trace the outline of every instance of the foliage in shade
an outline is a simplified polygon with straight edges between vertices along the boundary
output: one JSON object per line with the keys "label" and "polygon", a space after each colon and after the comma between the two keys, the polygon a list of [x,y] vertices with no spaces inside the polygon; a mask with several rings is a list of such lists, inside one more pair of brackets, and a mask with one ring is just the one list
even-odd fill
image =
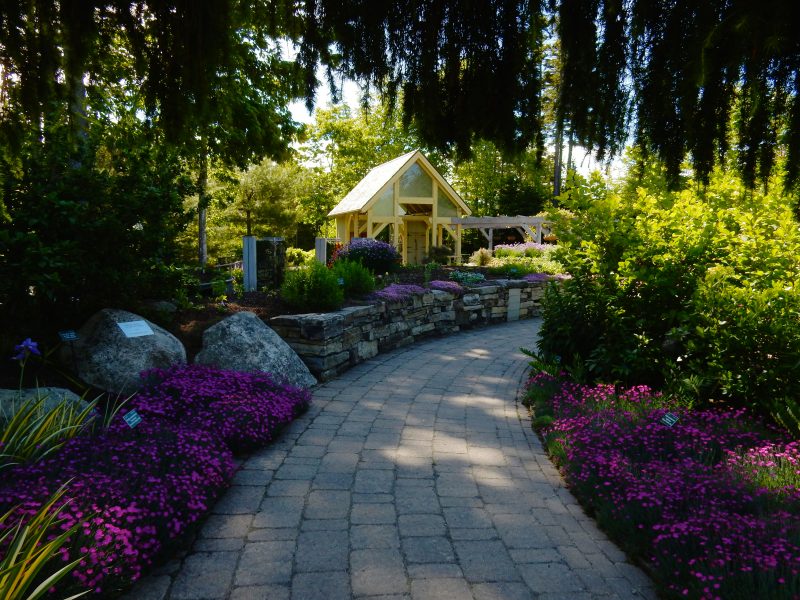
{"label": "foliage in shade", "polygon": [[[238,451],[263,446],[307,406],[311,395],[305,390],[277,384],[269,375],[232,372],[199,366],[182,366],[146,372],[147,385],[142,393],[130,400],[125,409],[135,409],[143,419],[133,430],[119,417],[104,431],[72,438],[58,451],[38,462],[17,466],[5,472],[0,487],[0,513],[18,505],[16,516],[30,519],[56,490],[69,480],[72,502],[63,505],[60,516],[63,529],[78,526],[59,554],[64,563],[81,558],[71,577],[78,587],[91,589],[98,595],[110,595],[137,579],[191,529],[209,510],[228,485],[234,471],[232,449]],[[13,526],[9,521],[0,525],[0,537]]]}
{"label": "foliage in shade", "polygon": [[474,137],[494,140],[507,151],[520,151],[531,145],[542,148],[544,144],[540,113],[541,74],[538,67],[544,39],[541,3],[523,1],[474,3],[406,0],[396,3],[333,2],[329,0],[316,0],[305,5],[310,15],[302,47],[308,55],[328,55],[328,47],[314,43],[328,35],[337,44],[337,56],[344,70],[371,83],[394,99],[401,95],[405,123],[414,123],[422,139],[439,148],[455,148],[462,156],[467,154]]}
{"label": "foliage in shade", "polygon": [[[44,570],[45,566],[52,566],[51,559],[55,557],[68,540],[82,524],[77,522],[54,536],[47,534],[54,530],[59,522],[59,517],[65,506],[61,501],[67,489],[62,487],[40,506],[37,512],[27,518],[20,516],[16,506],[0,517],[0,548],[6,548],[4,556],[0,560],[0,595],[5,600],[37,600],[45,594],[76,567],[82,558],[78,557],[71,562],[57,567],[50,571]],[[86,590],[68,598],[68,600],[82,596],[90,592]],[[57,504],[61,505],[57,508],[53,508]]]}
{"label": "foliage in shade", "polygon": [[[784,433],[765,425],[745,410],[690,410],[643,385],[619,390],[609,385],[581,385],[541,371],[528,381],[528,397],[536,402],[536,415],[551,415],[552,419],[541,431],[547,447],[564,472],[571,489],[602,527],[626,550],[648,562],[664,592],[671,597],[716,598],[792,598],[800,594],[800,524],[796,518],[800,505],[800,445]],[[668,409],[680,419],[670,428],[659,422]]]}

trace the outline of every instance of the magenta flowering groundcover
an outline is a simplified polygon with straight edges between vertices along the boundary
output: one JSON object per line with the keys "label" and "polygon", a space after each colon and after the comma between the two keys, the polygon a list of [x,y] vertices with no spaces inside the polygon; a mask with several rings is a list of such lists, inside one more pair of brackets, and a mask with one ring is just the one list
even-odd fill
{"label": "magenta flowering groundcover", "polygon": [[[641,559],[650,569],[666,596],[701,598],[800,598],[800,443],[742,410],[692,410],[671,405],[664,396],[643,386],[619,391],[608,385],[584,386],[542,372],[529,379],[529,390],[556,390],[550,401],[555,421],[540,430],[572,489],[587,510],[628,553]],[[679,417],[672,428],[660,422],[668,409]]]}
{"label": "magenta flowering groundcover", "polygon": [[[233,452],[265,445],[285,425],[306,408],[310,400],[309,391],[275,383],[269,375],[240,373],[198,366],[182,366],[144,374],[149,384],[120,411],[136,410],[143,419],[133,430],[118,416],[108,429],[74,438],[47,459],[4,471],[0,489],[0,515],[18,505],[18,516],[30,516],[63,484],[69,482],[61,528],[65,530],[78,521],[86,522],[62,550],[64,562],[84,557],[69,579],[60,584],[105,595],[130,585],[173,547],[177,539],[201,519],[228,486],[234,472]],[[56,596],[64,596],[68,590],[58,589]]]}

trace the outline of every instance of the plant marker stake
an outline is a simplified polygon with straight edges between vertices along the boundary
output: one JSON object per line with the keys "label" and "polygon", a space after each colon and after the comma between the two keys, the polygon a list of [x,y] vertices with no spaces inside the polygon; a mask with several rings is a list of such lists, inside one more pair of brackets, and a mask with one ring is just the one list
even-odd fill
{"label": "plant marker stake", "polygon": [[133,429],[142,421],[142,417],[134,410],[129,410],[123,417],[123,419],[130,428]]}
{"label": "plant marker stake", "polygon": [[64,330],[57,332],[62,342],[68,342],[69,344],[72,361],[73,369],[76,373],[78,371],[76,358],[74,350],[74,342],[78,340],[79,337],[76,331],[71,329],[69,330]]}
{"label": "plant marker stake", "polygon": [[678,416],[670,412],[666,412],[659,421],[667,427],[672,427],[678,422],[679,418]]}

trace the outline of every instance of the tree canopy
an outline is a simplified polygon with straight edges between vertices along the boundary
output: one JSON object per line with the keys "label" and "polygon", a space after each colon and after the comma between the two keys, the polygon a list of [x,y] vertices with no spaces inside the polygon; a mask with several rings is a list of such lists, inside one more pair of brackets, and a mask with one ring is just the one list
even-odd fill
{"label": "tree canopy", "polygon": [[[557,114],[575,140],[604,156],[620,151],[631,132],[642,147],[663,159],[673,180],[688,152],[701,179],[729,149],[734,149],[746,184],[767,178],[778,159],[784,159],[789,183],[800,179],[800,30],[800,8],[790,0],[766,0],[757,4],[746,0],[508,0],[400,0],[388,3],[365,0],[279,0],[263,3],[247,0],[223,0],[212,3],[171,0],[60,1],[56,2],[4,3],[0,11],[0,53],[3,70],[3,124],[40,126],[55,100],[67,106],[108,69],[108,49],[122,46],[130,57],[131,71],[117,76],[138,79],[147,113],[157,118],[170,136],[195,133],[198,116],[203,123],[227,108],[214,103],[222,74],[241,70],[239,45],[263,51],[278,37],[290,37],[300,44],[293,78],[284,73],[282,80],[305,81],[302,92],[311,102],[316,84],[314,70],[319,63],[363,81],[400,103],[405,124],[413,122],[426,145],[467,155],[475,138],[487,139],[508,153],[544,148],[543,102],[548,93],[545,54],[548,42],[557,36],[560,46]],[[274,135],[292,134],[276,125]],[[242,38],[243,29],[255,33]],[[259,121],[259,130],[271,130]]]}
{"label": "tree canopy", "polygon": [[740,0],[561,0],[549,3],[523,0],[496,0],[478,3],[467,0],[400,0],[393,2],[308,0],[306,48],[321,38],[335,41],[339,67],[394,97],[401,90],[405,121],[416,121],[420,135],[432,145],[467,152],[474,136],[490,140],[506,151],[542,143],[541,103],[543,95],[542,54],[550,18],[555,22],[562,49],[557,112],[578,142],[604,155],[620,151],[632,130],[639,145],[663,158],[674,181],[688,152],[700,177],[705,179],[717,158],[734,145],[746,184],[767,177],[774,166],[778,147],[786,147],[787,180],[794,184],[800,176],[800,40],[800,8],[792,0],[768,0],[758,3]]}

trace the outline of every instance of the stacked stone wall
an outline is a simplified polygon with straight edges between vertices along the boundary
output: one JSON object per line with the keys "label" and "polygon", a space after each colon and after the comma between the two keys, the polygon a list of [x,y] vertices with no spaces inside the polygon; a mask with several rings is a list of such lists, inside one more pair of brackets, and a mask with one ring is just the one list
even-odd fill
{"label": "stacked stone wall", "polygon": [[316,377],[321,381],[329,380],[345,370],[374,356],[412,343],[426,337],[447,335],[469,328],[539,316],[541,299],[548,282],[530,282],[518,280],[497,280],[490,285],[468,288],[460,298],[446,292],[435,290],[398,302],[349,307],[331,313],[276,316],[268,323],[297,353]]}

